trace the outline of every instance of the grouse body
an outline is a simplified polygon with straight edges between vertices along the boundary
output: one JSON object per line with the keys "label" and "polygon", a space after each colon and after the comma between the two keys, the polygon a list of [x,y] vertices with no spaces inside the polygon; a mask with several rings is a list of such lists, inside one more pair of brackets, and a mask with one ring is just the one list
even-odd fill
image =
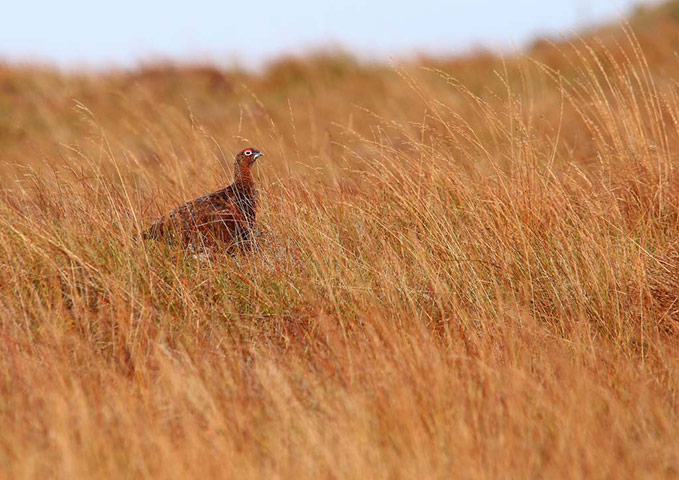
{"label": "grouse body", "polygon": [[264,154],[253,148],[246,148],[235,157],[234,182],[225,188],[190,201],[181,205],[151,225],[143,234],[144,239],[162,240],[173,245],[180,244],[185,247],[200,248],[221,246],[244,248],[248,248],[255,225],[257,206],[257,191],[252,176],[251,168],[255,161]]}

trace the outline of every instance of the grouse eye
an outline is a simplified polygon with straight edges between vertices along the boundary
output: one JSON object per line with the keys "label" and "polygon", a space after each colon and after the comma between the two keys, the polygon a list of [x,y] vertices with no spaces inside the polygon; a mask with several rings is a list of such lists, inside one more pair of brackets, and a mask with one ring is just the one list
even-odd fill
{"label": "grouse eye", "polygon": [[251,156],[253,152],[251,150],[247,150],[243,152],[245,153],[244,154],[247,156]]}

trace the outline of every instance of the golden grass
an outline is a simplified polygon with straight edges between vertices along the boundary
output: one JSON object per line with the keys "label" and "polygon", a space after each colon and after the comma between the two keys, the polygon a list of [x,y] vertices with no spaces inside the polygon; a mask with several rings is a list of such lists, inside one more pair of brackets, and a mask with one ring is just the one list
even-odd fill
{"label": "golden grass", "polygon": [[[677,324],[679,317],[679,178],[677,170],[679,91],[671,73],[679,70],[669,48],[646,55],[646,37],[617,29],[611,36],[555,46],[539,44],[526,56],[503,60],[488,56],[393,67],[361,65],[345,55],[282,61],[260,76],[202,68],[149,67],[136,72],[89,76],[13,67],[0,70],[0,172],[0,478],[479,478],[674,477],[679,474],[679,422]],[[157,214],[230,181],[231,155],[247,144],[267,152],[258,167],[263,235],[256,254],[197,259],[155,244],[134,245],[136,236]]]}

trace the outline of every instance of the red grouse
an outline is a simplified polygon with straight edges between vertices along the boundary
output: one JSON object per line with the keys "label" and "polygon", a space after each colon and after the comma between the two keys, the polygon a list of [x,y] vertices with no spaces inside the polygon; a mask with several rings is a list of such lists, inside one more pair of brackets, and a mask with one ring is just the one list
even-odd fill
{"label": "red grouse", "polygon": [[251,169],[255,161],[264,154],[253,148],[246,148],[235,157],[234,182],[227,187],[183,204],[151,225],[143,234],[143,238],[163,240],[171,244],[178,244],[196,249],[221,245],[228,247],[248,248],[255,224],[257,204],[257,193],[253,179]]}

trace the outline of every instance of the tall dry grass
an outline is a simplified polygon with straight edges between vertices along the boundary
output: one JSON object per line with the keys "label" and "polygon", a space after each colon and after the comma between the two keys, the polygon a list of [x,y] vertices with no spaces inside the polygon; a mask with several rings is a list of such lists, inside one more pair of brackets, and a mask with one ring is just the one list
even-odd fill
{"label": "tall dry grass", "polygon": [[[281,61],[261,76],[205,68],[149,67],[135,72],[90,76],[7,66],[0,73],[0,150],[3,191],[0,209],[0,478],[578,478],[676,477],[679,473],[679,422],[677,324],[679,317],[679,178],[677,174],[679,91],[671,73],[678,71],[675,59],[628,31],[618,29],[610,36],[536,47],[525,56],[502,60],[491,56],[390,67],[362,65],[345,55]],[[247,143],[266,151],[257,171],[261,194],[261,237],[256,254],[198,259],[156,244],[134,244],[139,231],[161,211],[229,182],[232,154]]]}

